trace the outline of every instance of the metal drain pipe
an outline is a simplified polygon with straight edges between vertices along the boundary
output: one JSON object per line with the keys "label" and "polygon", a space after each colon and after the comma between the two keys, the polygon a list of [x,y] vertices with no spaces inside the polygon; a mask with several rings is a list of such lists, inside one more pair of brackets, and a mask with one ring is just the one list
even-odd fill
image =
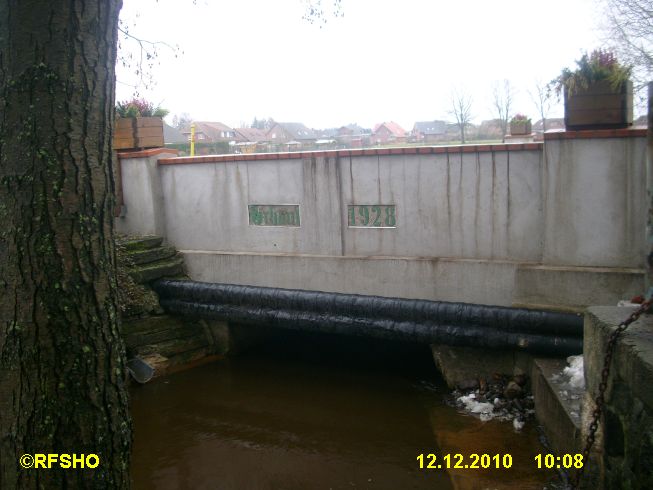
{"label": "metal drain pipe", "polygon": [[450,345],[519,349],[542,354],[569,355],[582,352],[583,319],[578,315],[493,306],[380,297],[298,290],[172,280],[159,280],[153,284],[164,308],[173,313],[220,319],[239,323],[265,325],[274,327]]}

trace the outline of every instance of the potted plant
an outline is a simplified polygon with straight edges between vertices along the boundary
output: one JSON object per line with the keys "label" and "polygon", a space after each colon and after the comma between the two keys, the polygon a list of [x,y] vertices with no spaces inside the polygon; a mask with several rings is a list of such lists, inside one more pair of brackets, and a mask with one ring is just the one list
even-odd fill
{"label": "potted plant", "polygon": [[562,91],[564,96],[565,120],[566,129],[615,128],[622,128],[632,125],[633,117],[633,86],[630,80],[631,67],[620,64],[612,52],[601,50],[596,50],[589,54],[585,54],[577,62],[577,68],[573,71],[567,68],[563,70],[560,76],[553,80],[554,87],[559,96]]}
{"label": "potted plant", "polygon": [[531,119],[526,116],[519,113],[514,115],[510,121],[510,134],[514,136],[515,135],[530,135],[532,131]]}
{"label": "potted plant", "polygon": [[113,142],[114,149],[127,149],[160,147],[164,145],[162,118],[167,115],[168,111],[143,99],[135,98],[129,101],[119,102],[116,106],[116,123]]}

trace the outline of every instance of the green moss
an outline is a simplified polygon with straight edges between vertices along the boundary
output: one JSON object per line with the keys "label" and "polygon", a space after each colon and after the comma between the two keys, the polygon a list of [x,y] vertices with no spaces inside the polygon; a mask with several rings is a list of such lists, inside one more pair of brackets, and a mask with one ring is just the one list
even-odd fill
{"label": "green moss", "polygon": [[126,316],[132,316],[144,314],[156,311],[159,307],[158,298],[154,292],[144,286],[136,283],[129,273],[129,270],[135,266],[129,257],[126,249],[122,242],[118,241],[116,244],[117,266],[118,303],[121,315]]}

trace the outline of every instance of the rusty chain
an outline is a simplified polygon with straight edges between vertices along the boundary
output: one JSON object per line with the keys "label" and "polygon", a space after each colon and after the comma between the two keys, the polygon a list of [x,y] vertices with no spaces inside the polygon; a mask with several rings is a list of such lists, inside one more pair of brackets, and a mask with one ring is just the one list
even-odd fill
{"label": "rusty chain", "polygon": [[644,313],[647,312],[653,303],[653,297],[644,302],[621,323],[617,327],[610,336],[607,343],[603,367],[598,393],[595,399],[595,408],[592,414],[592,421],[589,426],[589,431],[586,440],[586,444],[583,450],[583,465],[574,475],[571,481],[571,489],[577,489],[585,469],[589,461],[590,452],[595,440],[596,431],[598,430],[599,422],[605,402],[604,397],[610,372],[611,363],[617,341],[622,332],[623,332]]}

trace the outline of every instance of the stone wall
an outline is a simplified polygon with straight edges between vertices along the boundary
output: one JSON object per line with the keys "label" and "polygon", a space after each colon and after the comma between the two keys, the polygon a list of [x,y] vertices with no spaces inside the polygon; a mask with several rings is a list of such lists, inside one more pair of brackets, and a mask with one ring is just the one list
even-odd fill
{"label": "stone wall", "polygon": [[[429,147],[170,158],[123,155],[121,160],[126,212],[118,221],[121,231],[139,233],[158,231],[184,254],[190,276],[195,280],[503,305],[576,308],[598,303],[611,304],[642,291],[645,232],[645,132],[636,130],[549,134],[545,143]],[[299,206],[299,226],[263,226],[271,221],[252,219],[252,213],[295,210]]]}
{"label": "stone wall", "polygon": [[[599,465],[593,469],[603,483],[603,488],[638,489],[653,489],[653,389],[653,316],[645,315],[626,330],[619,339],[612,363],[606,398],[605,408],[600,427],[602,435],[596,445],[596,455]],[[617,326],[631,314],[633,308],[601,307],[590,307],[586,316],[584,348],[585,356],[585,376],[588,394],[586,403],[588,407],[584,415],[584,431],[586,432],[593,401],[597,397],[607,340]]]}

